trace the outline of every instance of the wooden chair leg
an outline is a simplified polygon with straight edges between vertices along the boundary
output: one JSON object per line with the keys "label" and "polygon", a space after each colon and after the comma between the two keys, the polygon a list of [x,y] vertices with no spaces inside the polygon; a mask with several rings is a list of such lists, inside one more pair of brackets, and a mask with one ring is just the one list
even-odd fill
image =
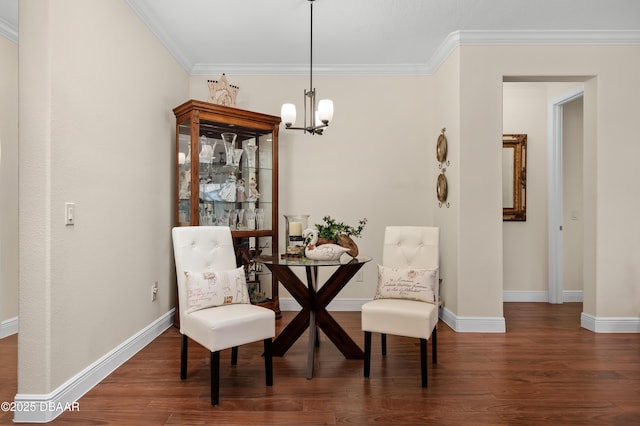
{"label": "wooden chair leg", "polygon": [[216,351],[211,353],[210,371],[211,379],[211,406],[217,406],[219,402],[219,384],[220,352]]}
{"label": "wooden chair leg", "polygon": [[231,360],[231,364],[232,366],[236,366],[237,365],[238,353],[238,348],[239,347],[236,346],[232,347]]}
{"label": "wooden chair leg", "polygon": [[383,333],[382,335],[381,333],[381,344],[382,356],[386,356],[387,354],[387,335]]}
{"label": "wooden chair leg", "polygon": [[433,364],[437,364],[437,327],[433,329],[431,338],[432,350],[432,362]]}
{"label": "wooden chair leg", "polygon": [[425,388],[427,387],[427,339],[420,339],[420,353],[421,375],[422,387]]}
{"label": "wooden chair leg", "polygon": [[186,380],[187,370],[188,345],[188,337],[184,333],[181,337],[181,357],[180,372],[180,376],[181,380]]}
{"label": "wooden chair leg", "polygon": [[273,375],[272,352],[272,338],[267,338],[269,339],[264,339],[264,352],[265,366],[266,386],[273,386]]}
{"label": "wooden chair leg", "polygon": [[371,337],[372,333],[368,331],[364,331],[364,347],[365,345],[364,354],[364,377],[369,379],[370,375],[370,371],[371,351]]}

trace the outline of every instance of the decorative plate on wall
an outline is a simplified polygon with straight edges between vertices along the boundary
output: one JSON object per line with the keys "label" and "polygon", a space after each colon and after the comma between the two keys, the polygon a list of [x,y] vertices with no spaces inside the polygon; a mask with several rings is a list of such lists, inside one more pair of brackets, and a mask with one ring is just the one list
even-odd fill
{"label": "decorative plate on wall", "polygon": [[437,196],[438,200],[442,203],[446,202],[448,193],[447,181],[446,177],[444,173],[440,173],[437,179]]}
{"label": "decorative plate on wall", "polygon": [[446,129],[442,129],[442,133],[438,137],[436,148],[436,157],[438,162],[442,163],[446,161],[448,145],[447,144],[447,139],[444,133]]}

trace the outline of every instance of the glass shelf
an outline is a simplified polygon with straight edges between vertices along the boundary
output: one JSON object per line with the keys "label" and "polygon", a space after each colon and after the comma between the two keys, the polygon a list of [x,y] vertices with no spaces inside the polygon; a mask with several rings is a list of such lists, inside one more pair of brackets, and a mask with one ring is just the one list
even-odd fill
{"label": "glass shelf", "polygon": [[[272,247],[278,248],[278,137],[280,117],[199,101],[191,100],[173,109],[176,119],[176,151],[175,221],[178,226],[223,225],[231,227],[239,265],[244,263],[242,251],[263,249],[262,253],[271,253]],[[269,300],[264,306],[271,307],[280,318],[277,280],[267,272],[258,275],[261,289]],[[225,133],[232,133],[236,137],[228,137],[226,146],[221,135]],[[241,228],[236,226],[242,212]],[[258,211],[263,212],[263,216],[258,220]]]}

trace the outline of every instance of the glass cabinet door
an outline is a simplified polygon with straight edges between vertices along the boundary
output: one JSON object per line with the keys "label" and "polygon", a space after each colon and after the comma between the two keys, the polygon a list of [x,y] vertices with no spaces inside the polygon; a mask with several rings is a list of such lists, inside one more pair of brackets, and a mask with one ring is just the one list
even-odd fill
{"label": "glass cabinet door", "polygon": [[[263,231],[272,229],[273,191],[272,177],[273,173],[272,157],[273,141],[271,133],[262,135],[256,134],[252,135],[231,133],[215,134],[211,132],[206,132],[198,137],[195,146],[198,154],[190,155],[191,137],[186,133],[179,133],[178,148],[178,222],[179,226],[192,225],[219,225],[230,226],[233,231]],[[192,180],[194,173],[197,178],[197,188],[192,188]],[[192,193],[198,193],[197,203],[192,204]],[[197,217],[191,216],[195,212],[193,207],[197,207]],[[180,131],[188,127],[180,125]]]}
{"label": "glass cabinet door", "polygon": [[252,260],[260,254],[271,254],[277,252],[278,242],[277,171],[277,139],[280,117],[273,116],[191,100],[173,110],[176,116],[176,226],[219,225],[231,227],[239,264],[245,264],[249,286],[256,289],[254,302],[260,303],[261,298],[267,298],[267,306],[273,308],[279,317],[278,284],[267,271],[263,271]]}

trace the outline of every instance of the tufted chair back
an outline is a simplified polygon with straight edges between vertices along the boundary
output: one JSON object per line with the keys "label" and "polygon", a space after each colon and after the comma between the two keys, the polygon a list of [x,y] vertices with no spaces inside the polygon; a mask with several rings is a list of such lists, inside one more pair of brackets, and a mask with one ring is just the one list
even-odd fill
{"label": "tufted chair back", "polygon": [[188,313],[188,290],[184,271],[202,272],[229,271],[237,268],[236,260],[231,231],[228,226],[192,226],[173,228],[172,233],[178,287],[181,342],[181,354],[180,379],[186,380],[188,368],[188,341],[193,340],[210,351],[211,405],[218,405],[220,381],[220,351],[231,348],[231,365],[237,366],[238,346],[262,340],[264,344],[265,380],[267,386],[272,386],[273,381],[272,362],[272,339],[275,334],[275,314],[272,310],[247,303],[238,303],[207,307]]}
{"label": "tufted chair back", "polygon": [[[179,295],[179,300],[187,301],[186,277],[181,271],[189,270],[196,271],[231,270],[237,268],[235,253],[230,228],[222,226],[196,226],[192,227],[179,227],[174,229],[173,234],[175,263]],[[187,303],[179,303],[181,331],[185,320],[183,313],[187,307]]]}
{"label": "tufted chair back", "polygon": [[[420,358],[422,387],[427,387],[427,340],[431,339],[433,364],[437,364],[437,342],[438,304],[415,300],[398,298],[378,298],[361,305],[361,321],[365,344],[364,359],[364,377],[369,379],[371,367],[371,347],[372,333],[380,333],[382,357],[386,356],[386,334],[420,339]],[[435,301],[439,301],[439,228],[418,226],[387,226],[384,236],[382,266],[401,269],[422,269],[435,270],[435,280],[434,285]]]}
{"label": "tufted chair back", "polygon": [[[413,267],[424,269],[432,269],[439,268],[439,227],[409,226],[388,226],[385,231],[383,251],[382,265],[386,267],[406,268]],[[436,285],[436,300],[439,300],[438,287]],[[436,283],[439,283],[439,272],[436,275]]]}

